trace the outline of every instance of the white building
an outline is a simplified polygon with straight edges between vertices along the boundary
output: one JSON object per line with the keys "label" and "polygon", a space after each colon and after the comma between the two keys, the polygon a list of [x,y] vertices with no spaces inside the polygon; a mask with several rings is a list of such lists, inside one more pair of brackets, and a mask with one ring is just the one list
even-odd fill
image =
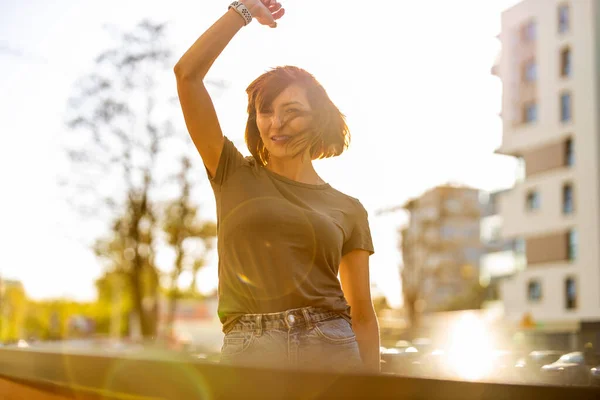
{"label": "white building", "polygon": [[501,292],[507,318],[516,322],[531,318],[538,330],[559,333],[573,348],[591,340],[600,348],[600,156],[599,104],[600,83],[600,0],[525,0],[502,13],[502,52],[492,72],[502,80],[503,90],[502,106],[503,138],[497,153],[519,157],[522,170],[515,186],[499,198],[499,209],[502,222],[501,236],[506,239],[520,240],[524,244],[527,262],[526,268],[504,283]]}

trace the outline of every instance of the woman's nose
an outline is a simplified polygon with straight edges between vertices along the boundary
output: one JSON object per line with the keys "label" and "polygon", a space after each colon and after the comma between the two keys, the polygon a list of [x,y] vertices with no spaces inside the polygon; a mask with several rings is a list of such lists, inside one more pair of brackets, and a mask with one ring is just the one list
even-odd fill
{"label": "woman's nose", "polygon": [[274,113],[272,117],[272,121],[271,122],[273,127],[278,128],[280,128],[283,124],[283,118],[279,115]]}

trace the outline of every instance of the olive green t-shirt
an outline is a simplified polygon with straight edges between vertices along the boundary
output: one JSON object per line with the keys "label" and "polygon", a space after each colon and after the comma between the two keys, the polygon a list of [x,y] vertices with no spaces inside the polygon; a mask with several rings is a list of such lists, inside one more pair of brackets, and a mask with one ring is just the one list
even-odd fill
{"label": "olive green t-shirt", "polygon": [[209,179],[215,195],[217,209],[218,273],[218,313],[224,330],[242,314],[271,313],[309,306],[319,307],[339,312],[349,318],[349,305],[344,297],[338,277],[338,270],[342,256],[354,249],[363,249],[372,254],[374,250],[366,211],[359,201],[336,190],[328,184],[315,185],[297,182],[277,174],[257,164],[253,157],[244,157],[227,137],[215,175]]}

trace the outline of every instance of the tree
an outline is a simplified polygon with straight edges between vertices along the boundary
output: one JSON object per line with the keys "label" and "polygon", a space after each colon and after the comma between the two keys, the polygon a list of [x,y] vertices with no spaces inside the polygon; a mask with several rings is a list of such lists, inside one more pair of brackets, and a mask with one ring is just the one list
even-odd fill
{"label": "tree", "polygon": [[13,341],[22,337],[24,324],[27,311],[27,297],[22,283],[17,281],[7,280],[0,278],[0,343],[4,341]]}
{"label": "tree", "polygon": [[[66,150],[72,166],[68,179],[62,180],[65,188],[70,188],[71,205],[83,216],[107,223],[106,234],[101,238],[108,252],[99,251],[97,235],[90,241],[98,256],[108,262],[108,272],[120,271],[128,282],[121,286],[129,291],[132,314],[138,318],[142,336],[153,337],[157,331],[159,281],[160,277],[154,261],[157,241],[155,236],[162,227],[159,217],[162,205],[172,200],[165,196],[164,183],[174,171],[168,169],[177,163],[160,161],[177,159],[183,154],[195,151],[187,134],[177,135],[173,120],[182,121],[176,96],[170,95],[175,88],[172,70],[174,62],[166,34],[166,25],[143,20],[129,32],[116,32],[117,44],[98,56],[92,72],[80,79],[69,102],[67,125],[71,134]],[[225,80],[214,79],[206,82],[220,93],[229,86]],[[195,265],[196,272],[202,265],[201,258]]]}
{"label": "tree", "polygon": [[[190,269],[193,277],[190,291],[193,295],[196,290],[196,277],[200,268],[204,265],[206,255],[212,248],[212,240],[216,235],[216,224],[211,221],[197,221],[198,207],[191,203],[190,194],[192,186],[189,174],[192,166],[191,162],[187,157],[183,157],[181,163],[181,169],[175,178],[181,191],[179,197],[168,204],[166,209],[163,228],[168,244],[175,250],[175,259],[170,278],[170,288],[168,292],[169,300],[169,308],[167,318],[167,333],[171,332],[173,325],[177,302],[181,295],[179,287],[179,278],[186,268]],[[201,251],[192,252],[193,247]]]}
{"label": "tree", "polygon": [[[157,316],[148,313],[153,313],[158,310],[150,308],[158,304],[155,300],[159,286],[159,276],[153,260],[153,241],[154,235],[150,228],[150,224],[141,225],[144,229],[139,229],[135,241],[131,237],[131,224],[129,214],[115,219],[107,237],[98,239],[93,247],[97,256],[105,262],[105,275],[96,281],[99,302],[111,307],[111,333],[116,336],[121,334],[127,322],[123,323],[123,317],[131,314],[141,320],[140,315],[146,315],[147,323],[151,323],[152,332],[156,332]],[[137,296],[142,299],[142,304],[136,309]],[[147,302],[149,298],[153,302]],[[137,252],[133,249],[137,247]]]}
{"label": "tree", "polygon": [[153,234],[156,228],[156,188],[160,183],[159,158],[174,134],[171,112],[173,100],[167,97],[161,83],[171,83],[166,74],[170,73],[173,65],[170,48],[166,41],[166,25],[143,21],[130,32],[119,34],[119,44],[97,56],[93,73],[81,78],[70,101],[68,124],[72,136],[67,151],[75,173],[69,182],[74,191],[73,205],[85,215],[104,220],[108,217],[113,223],[112,230],[120,244],[112,243],[111,252],[122,251],[121,266],[126,273],[131,290],[133,311],[138,318],[142,335],[148,338],[156,333],[158,279],[153,256],[154,239]]}
{"label": "tree", "polygon": [[129,317],[132,311],[131,281],[128,277],[128,274],[121,268],[114,267],[105,269],[105,273],[94,282],[97,290],[97,300],[95,304],[95,316],[97,333],[109,334],[112,338],[117,338],[129,332]]}
{"label": "tree", "polygon": [[27,311],[24,320],[20,337],[48,340],[58,340],[79,335],[93,333],[87,330],[84,332],[78,331],[75,321],[84,319],[89,320],[95,319],[95,309],[93,304],[89,303],[81,303],[66,299],[49,299],[41,301],[27,301]]}

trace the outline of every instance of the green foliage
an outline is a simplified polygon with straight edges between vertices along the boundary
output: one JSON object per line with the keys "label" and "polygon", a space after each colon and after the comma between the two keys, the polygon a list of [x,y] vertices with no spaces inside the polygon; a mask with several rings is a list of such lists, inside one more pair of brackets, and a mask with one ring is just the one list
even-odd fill
{"label": "green foliage", "polygon": [[[133,307],[131,292],[131,282],[127,275],[122,271],[114,270],[112,271],[106,271],[101,277],[96,280],[95,284],[97,291],[97,300],[95,304],[95,310],[96,330],[98,334],[116,335],[123,336],[129,333],[129,316],[132,311]],[[115,328],[115,322],[120,329],[116,332],[111,331]]]}
{"label": "green foliage", "polygon": [[[94,67],[78,81],[69,103],[67,125],[73,138],[65,141],[74,173],[69,174],[74,208],[110,225],[103,236],[95,239],[93,247],[95,254],[104,264],[104,275],[96,282],[98,301],[91,313],[96,320],[98,332],[109,333],[116,325],[122,335],[138,327],[129,327],[130,315],[139,317],[140,332],[147,338],[156,336],[158,329],[158,296],[161,291],[159,271],[155,264],[155,250],[161,243],[159,236],[164,233],[166,243],[178,254],[170,276],[175,283],[183,271],[190,270],[194,277],[190,293],[194,293],[197,272],[205,263],[205,256],[212,248],[212,240],[216,234],[215,223],[198,221],[198,209],[189,196],[191,186],[188,174],[192,169],[190,161],[184,156],[180,175],[175,180],[181,190],[174,199],[167,200],[158,197],[169,179],[169,163],[162,162],[164,156],[173,163],[184,151],[178,151],[172,140],[179,140],[173,121],[173,117],[181,118],[174,99],[164,95],[172,87],[172,47],[167,39],[166,24],[143,21],[130,31],[117,33],[118,44],[98,55]],[[31,319],[31,326],[40,332],[48,331],[46,315],[42,320]],[[167,291],[173,299],[186,294],[172,285]],[[196,252],[187,250],[196,246]]]}
{"label": "green foliage", "polygon": [[75,331],[70,324],[74,318],[81,317],[96,321],[103,309],[94,303],[79,303],[71,300],[61,299],[38,301],[28,299],[21,284],[15,284],[6,288],[3,299],[2,312],[3,317],[0,332],[0,342],[12,342],[22,339],[55,340],[78,336],[80,332]]}
{"label": "green foliage", "polygon": [[19,339],[21,335],[21,327],[24,325],[27,313],[27,298],[23,286],[18,282],[11,281],[3,282],[0,279],[0,341],[10,341]]}
{"label": "green foliage", "polygon": [[127,290],[131,295],[133,312],[138,316],[142,335],[150,337],[156,334],[157,313],[156,302],[159,277],[154,262],[154,236],[156,225],[157,200],[154,195],[156,187],[162,184],[159,178],[161,171],[158,161],[174,132],[170,111],[174,105],[164,95],[164,83],[172,68],[171,47],[166,39],[166,25],[143,21],[130,31],[119,33],[118,44],[98,55],[94,68],[79,81],[70,100],[67,124],[75,139],[65,141],[70,146],[67,151],[75,172],[69,176],[74,190],[73,201],[86,201],[84,205],[74,204],[75,208],[98,219],[113,222],[107,236],[96,241],[94,248],[98,256],[106,262],[108,271],[116,271],[127,276]]}
{"label": "green foliage", "polygon": [[192,294],[196,293],[196,278],[199,271],[205,264],[206,256],[213,246],[213,240],[216,235],[216,224],[211,221],[203,221],[198,219],[198,206],[191,202],[190,195],[192,184],[189,175],[191,168],[191,163],[187,157],[183,157],[181,161],[181,168],[175,179],[181,191],[180,197],[166,204],[162,226],[167,243],[174,249],[176,256],[171,275],[170,287],[168,291],[169,307],[167,318],[167,333],[172,330],[177,301],[183,295],[177,283],[181,275],[186,270],[190,270],[193,277],[189,291]]}

